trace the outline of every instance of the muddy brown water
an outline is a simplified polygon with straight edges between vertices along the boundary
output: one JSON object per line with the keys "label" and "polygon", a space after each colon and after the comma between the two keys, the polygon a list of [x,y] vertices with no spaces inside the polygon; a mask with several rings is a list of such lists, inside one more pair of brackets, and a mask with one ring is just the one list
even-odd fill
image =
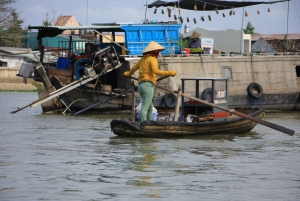
{"label": "muddy brown water", "polygon": [[297,201],[300,197],[300,116],[300,112],[284,113],[266,113],[266,120],[279,125],[287,127],[296,131],[295,136],[290,136],[261,125],[256,126],[251,132],[241,135],[219,135],[179,139],[127,138],[115,136],[110,129],[110,119],[124,115],[97,115],[81,114],[77,116],[43,114],[40,106],[25,109],[15,114],[10,114],[10,112],[31,102],[38,98],[36,93],[0,92],[0,201],[23,200],[27,201],[40,200],[139,200],[257,200],[269,201],[278,200]]}

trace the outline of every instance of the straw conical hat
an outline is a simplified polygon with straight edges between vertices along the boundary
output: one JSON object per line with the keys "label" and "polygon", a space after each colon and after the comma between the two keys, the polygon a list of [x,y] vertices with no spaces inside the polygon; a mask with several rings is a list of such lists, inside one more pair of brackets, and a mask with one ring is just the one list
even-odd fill
{"label": "straw conical hat", "polygon": [[162,51],[164,51],[166,48],[153,41],[151,41],[148,45],[143,51],[143,53],[145,53],[157,50]]}
{"label": "straw conical hat", "polygon": [[199,32],[194,31],[191,36],[190,38],[195,39],[193,38],[198,38],[202,35],[198,33]]}

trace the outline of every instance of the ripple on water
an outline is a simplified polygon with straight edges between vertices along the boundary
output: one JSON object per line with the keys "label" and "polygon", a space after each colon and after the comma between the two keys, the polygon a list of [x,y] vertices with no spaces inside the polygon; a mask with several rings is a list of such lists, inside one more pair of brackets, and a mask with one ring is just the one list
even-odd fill
{"label": "ripple on water", "polygon": [[298,132],[294,136],[290,136],[258,124],[251,132],[241,135],[219,135],[177,139],[132,138],[117,137],[111,132],[110,125],[111,116],[82,114],[74,117],[70,115],[54,115],[42,114],[40,107],[28,108],[13,115],[8,114],[17,107],[28,104],[38,97],[35,93],[4,93],[4,97],[0,91],[0,105],[5,105],[0,115],[0,194],[1,200],[102,200],[106,199],[119,200],[144,200],[148,199],[173,200],[258,200],[266,201],[273,200],[298,200],[300,196],[299,187],[300,175],[299,168],[300,136],[299,113],[277,114],[266,114],[266,120],[276,124],[285,126]]}

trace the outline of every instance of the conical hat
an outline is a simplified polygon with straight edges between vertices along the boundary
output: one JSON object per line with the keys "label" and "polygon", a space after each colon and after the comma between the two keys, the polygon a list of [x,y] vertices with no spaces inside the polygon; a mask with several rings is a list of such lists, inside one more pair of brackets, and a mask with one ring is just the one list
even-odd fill
{"label": "conical hat", "polygon": [[202,35],[198,33],[199,32],[194,31],[191,36],[190,38],[195,39],[193,38],[198,38]]}
{"label": "conical hat", "polygon": [[167,48],[165,48],[157,43],[153,41],[151,41],[148,45],[143,51],[143,53],[145,53],[157,50],[162,51],[163,51]]}

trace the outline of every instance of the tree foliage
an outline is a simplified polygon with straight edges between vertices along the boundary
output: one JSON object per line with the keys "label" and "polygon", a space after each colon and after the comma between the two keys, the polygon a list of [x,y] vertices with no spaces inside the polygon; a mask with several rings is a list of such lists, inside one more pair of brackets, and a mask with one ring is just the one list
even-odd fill
{"label": "tree foliage", "polygon": [[181,46],[180,47],[183,51],[183,48],[187,48],[188,47],[190,42],[188,41],[190,40],[185,39],[184,40],[181,36],[178,41],[174,41],[179,45],[177,46]]}
{"label": "tree foliage", "polygon": [[251,22],[248,22],[246,28],[247,29],[243,29],[244,33],[247,34],[254,34],[254,29],[256,29],[252,26]]}
{"label": "tree foliage", "polygon": [[50,22],[48,19],[48,13],[46,13],[46,20],[45,20],[41,23],[43,23],[43,26],[52,26],[51,20]]}
{"label": "tree foliage", "polygon": [[25,31],[23,30],[22,29],[23,20],[19,18],[19,15],[14,8],[10,7],[11,4],[16,3],[16,0],[0,0],[0,46],[17,47],[22,47],[23,45],[23,35]]}

